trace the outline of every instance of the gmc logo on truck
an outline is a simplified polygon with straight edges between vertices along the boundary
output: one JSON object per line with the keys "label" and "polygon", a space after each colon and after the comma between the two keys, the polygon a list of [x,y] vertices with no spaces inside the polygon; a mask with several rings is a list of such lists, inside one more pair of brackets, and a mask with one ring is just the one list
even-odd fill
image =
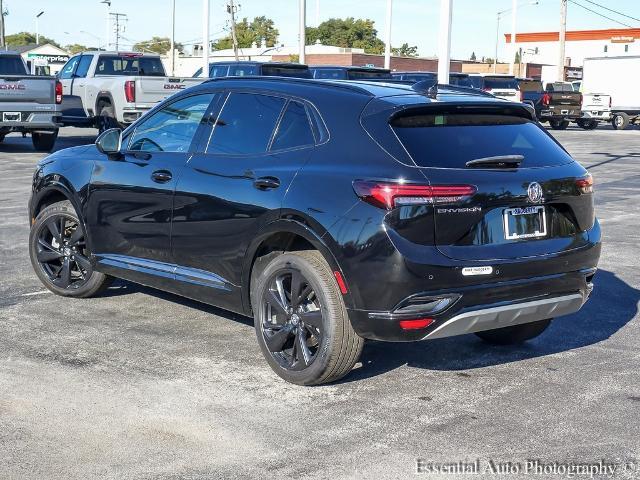
{"label": "gmc logo on truck", "polygon": [[185,88],[186,86],[187,85],[179,84],[164,84],[164,89],[171,90],[181,90]]}
{"label": "gmc logo on truck", "polygon": [[21,84],[0,84],[0,90],[24,90],[26,89],[25,85]]}

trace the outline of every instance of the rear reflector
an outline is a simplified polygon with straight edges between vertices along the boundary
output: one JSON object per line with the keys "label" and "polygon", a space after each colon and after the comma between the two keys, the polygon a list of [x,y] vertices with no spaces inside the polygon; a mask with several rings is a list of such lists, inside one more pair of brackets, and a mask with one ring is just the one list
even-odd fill
{"label": "rear reflector", "polygon": [[347,294],[348,290],[347,289],[346,284],[340,272],[338,271],[334,271],[334,275],[335,277],[339,287],[342,294]]}
{"label": "rear reflector", "polygon": [[356,194],[363,200],[376,206],[388,209],[403,205],[456,203],[476,192],[476,187],[469,185],[427,185],[392,183],[368,181],[354,181],[353,186]]}
{"label": "rear reflector", "polygon": [[422,318],[418,319],[400,320],[399,324],[402,330],[412,330],[426,328],[434,322],[434,318]]}
{"label": "rear reflector", "polygon": [[579,179],[576,180],[576,185],[579,191],[584,194],[591,193],[593,192],[593,179],[590,173],[587,177]]}

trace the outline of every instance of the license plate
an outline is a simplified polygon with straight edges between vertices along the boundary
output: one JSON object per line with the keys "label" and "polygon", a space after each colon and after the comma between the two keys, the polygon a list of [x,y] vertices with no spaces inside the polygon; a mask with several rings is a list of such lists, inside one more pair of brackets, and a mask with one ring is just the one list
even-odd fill
{"label": "license plate", "polygon": [[3,112],[3,121],[6,122],[19,122],[21,119],[21,113],[19,112]]}
{"label": "license plate", "polygon": [[546,226],[546,215],[544,206],[532,206],[528,207],[504,209],[503,216],[505,239],[510,240],[525,239],[543,237],[547,235]]}

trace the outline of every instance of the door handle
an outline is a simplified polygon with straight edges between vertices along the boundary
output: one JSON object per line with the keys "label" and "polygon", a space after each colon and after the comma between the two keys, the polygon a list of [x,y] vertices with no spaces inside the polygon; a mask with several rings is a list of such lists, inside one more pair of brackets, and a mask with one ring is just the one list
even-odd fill
{"label": "door handle", "polygon": [[171,180],[172,178],[172,174],[170,171],[166,170],[156,170],[158,171],[154,171],[151,175],[152,180],[157,183],[165,183]]}
{"label": "door handle", "polygon": [[257,189],[261,190],[274,189],[280,187],[280,180],[277,178],[269,176],[261,177],[254,180],[254,185]]}

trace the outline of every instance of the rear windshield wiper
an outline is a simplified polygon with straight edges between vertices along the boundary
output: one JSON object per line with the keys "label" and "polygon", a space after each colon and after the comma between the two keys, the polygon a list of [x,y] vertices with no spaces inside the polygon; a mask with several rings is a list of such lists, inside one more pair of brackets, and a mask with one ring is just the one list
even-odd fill
{"label": "rear windshield wiper", "polygon": [[478,168],[518,168],[524,159],[524,155],[503,155],[501,156],[493,156],[480,158],[468,161],[465,165],[469,168],[479,167]]}

